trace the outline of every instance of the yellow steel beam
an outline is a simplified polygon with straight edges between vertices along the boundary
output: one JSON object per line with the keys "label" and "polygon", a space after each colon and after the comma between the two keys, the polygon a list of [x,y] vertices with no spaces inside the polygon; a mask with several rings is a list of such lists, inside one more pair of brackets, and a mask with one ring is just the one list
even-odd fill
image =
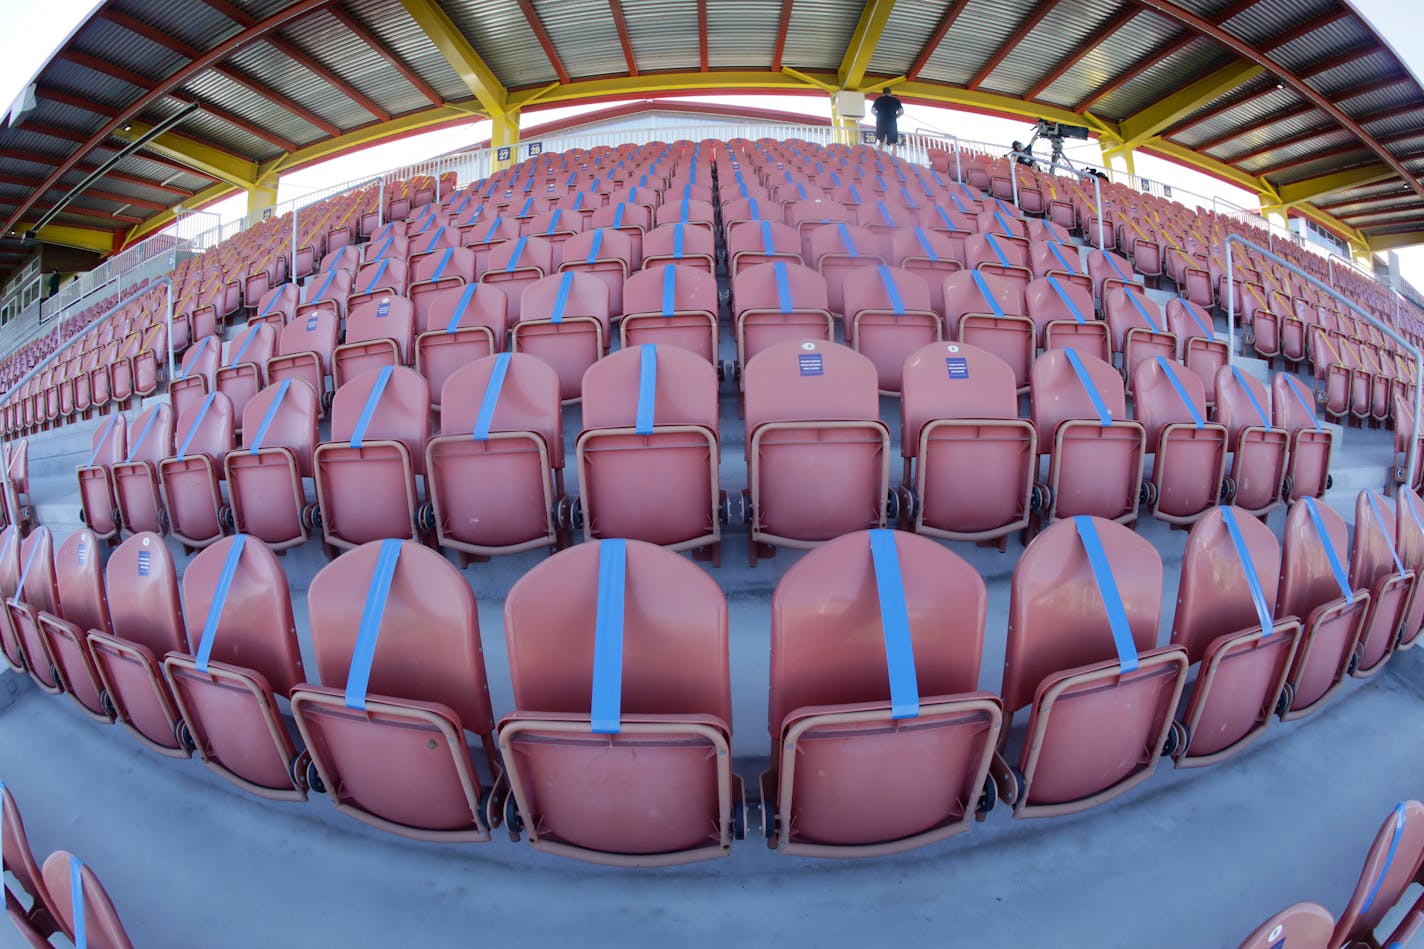
{"label": "yellow steel beam", "polygon": [[1394,169],[1383,163],[1375,163],[1340,172],[1336,172],[1279,186],[1278,190],[1283,204],[1292,205],[1338,191],[1363,186],[1394,177]]}
{"label": "yellow steel beam", "polygon": [[261,220],[263,212],[275,207],[278,192],[276,179],[270,179],[266,182],[257,184],[247,189],[246,225],[252,226]]}
{"label": "yellow steel beam", "polygon": [[1269,196],[1273,193],[1270,184],[1234,167],[1160,138],[1140,147],[1149,153],[1156,154],[1201,171],[1256,194],[1264,194]]}
{"label": "yellow steel beam", "polygon": [[506,111],[508,98],[506,89],[436,0],[402,0],[402,5],[440,51],[457,74],[474,95],[486,113],[493,117]]}
{"label": "yellow steel beam", "polygon": [[1381,252],[1424,244],[1424,231],[1414,231],[1381,235],[1367,240],[1368,247],[1371,252]]}
{"label": "yellow steel beam", "polygon": [[1265,70],[1261,66],[1243,61],[1236,61],[1197,80],[1121,121],[1118,137],[1125,149],[1135,148],[1153,139],[1158,133],[1217,98],[1262,74]]}
{"label": "yellow steel beam", "polygon": [[[92,251],[104,256],[112,254],[116,248],[116,236],[115,231],[67,225],[47,224],[36,232],[36,239],[40,242]],[[20,234],[27,233],[32,227],[33,223],[22,223],[16,226]]]}
{"label": "yellow steel beam", "polygon": [[1313,220],[1345,238],[1351,244],[1368,245],[1368,240],[1358,230],[1335,217],[1310,204],[1302,204],[1295,206],[1292,210]]}
{"label": "yellow steel beam", "polygon": [[[495,151],[495,156],[491,167],[501,170],[519,162],[519,112],[511,111],[492,117],[491,146]],[[508,149],[506,158],[500,158],[501,149]]]}
{"label": "yellow steel beam", "polygon": [[896,0],[866,0],[857,25],[850,38],[838,71],[838,86],[843,89],[858,89],[864,81],[866,70],[889,20]]}
{"label": "yellow steel beam", "polygon": [[[239,188],[247,188],[257,180],[256,163],[194,140],[168,133],[164,133],[147,143],[144,148],[211,176],[226,184]],[[148,133],[153,127],[147,123],[135,119],[129,121],[127,135],[131,140]]]}

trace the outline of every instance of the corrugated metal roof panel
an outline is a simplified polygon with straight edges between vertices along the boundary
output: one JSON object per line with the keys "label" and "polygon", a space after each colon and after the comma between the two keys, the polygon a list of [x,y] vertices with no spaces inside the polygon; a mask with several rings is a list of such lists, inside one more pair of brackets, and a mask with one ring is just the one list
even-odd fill
{"label": "corrugated metal roof panel", "polygon": [[1070,107],[1107,83],[1148,54],[1182,34],[1183,30],[1177,23],[1150,11],[1144,10],[1094,49],[1086,54],[1071,68],[1043,93],[1042,100]]}
{"label": "corrugated metal roof panel", "polygon": [[855,0],[797,0],[793,7],[782,63],[800,69],[837,69],[857,24],[864,4]]}
{"label": "corrugated metal roof panel", "polygon": [[627,73],[629,68],[606,0],[535,0],[534,6],[570,77],[583,77]]}
{"label": "corrugated metal roof panel", "polygon": [[258,124],[289,141],[298,142],[312,141],[324,134],[319,129],[236,81],[209,69],[183,85],[184,90],[204,100],[221,104],[223,108],[239,117]]}
{"label": "corrugated metal roof panel", "polygon": [[[430,39],[398,0],[346,0],[345,7],[369,32],[416,72],[446,101],[469,100],[472,94]],[[458,6],[451,0],[446,0],[444,6],[453,12]],[[483,0],[465,5],[483,9]]]}
{"label": "corrugated metal roof panel", "polygon": [[1064,56],[1077,49],[1082,41],[1118,12],[1121,5],[1113,0],[1075,0],[1056,4],[1050,13],[1026,36],[985,81],[983,88],[1020,98],[1038,83]]}
{"label": "corrugated metal roof panel", "polygon": [[[1345,161],[1357,161],[1375,157],[1374,152],[1367,147],[1352,140],[1348,133],[1338,132],[1332,135],[1300,144],[1273,150],[1240,162],[1237,166],[1249,173],[1259,175],[1279,165],[1309,158],[1313,155],[1320,154],[1323,161],[1337,163],[1343,159],[1333,153],[1349,148],[1343,152]],[[1296,169],[1310,167],[1309,165],[1296,165],[1289,172],[1294,175]]]}
{"label": "corrugated metal roof panel", "polygon": [[[420,105],[424,100],[400,74],[389,67],[382,58],[328,13],[324,11],[316,15],[304,18],[281,32],[281,38],[301,52],[305,61],[348,83],[389,113],[397,114]],[[411,103],[392,108],[388,100],[400,97]],[[359,112],[367,122],[377,117],[360,106]]]}
{"label": "corrugated metal roof panel", "polygon": [[[515,0],[483,0],[477,4],[461,3],[444,4],[453,22],[470,41],[499,79],[508,87],[553,82],[558,78],[527,19]],[[608,12],[605,8],[603,16],[607,18]]]}
{"label": "corrugated metal roof panel", "polygon": [[696,0],[623,0],[622,9],[639,70],[699,69],[700,63],[699,24]]}
{"label": "corrugated metal roof panel", "polygon": [[[1367,48],[1376,42],[1368,30],[1356,20],[1347,17],[1327,25],[1272,51],[1270,56],[1294,73],[1308,69],[1311,65],[1323,59],[1352,49]],[[1295,18],[1291,10],[1285,18],[1287,25],[1278,32],[1284,32],[1306,17]]]}
{"label": "corrugated metal roof panel", "polygon": [[1336,0],[1293,0],[1286,9],[1277,4],[1256,3],[1242,9],[1222,25],[1227,32],[1257,47],[1307,21],[1337,8]]}
{"label": "corrugated metal roof panel", "polygon": [[70,41],[71,48],[98,58],[108,63],[136,73],[152,81],[167,76],[187,62],[187,58],[148,39],[101,18],[94,18]]}
{"label": "corrugated metal roof panel", "polygon": [[111,6],[153,26],[191,46],[201,49],[209,49],[242,30],[239,26],[215,8],[205,3],[194,3],[189,0],[115,0]]}
{"label": "corrugated metal roof panel", "polygon": [[1155,63],[1136,78],[1098,101],[1091,107],[1096,115],[1119,119],[1132,115],[1163,99],[1199,78],[1233,62],[1235,58],[1208,39],[1198,38],[1175,54]]}
{"label": "corrugated metal roof panel", "polygon": [[944,3],[897,3],[892,11],[884,33],[871,59],[868,72],[879,75],[900,75],[908,71],[933,32],[944,14]]}
{"label": "corrugated metal roof panel", "polygon": [[1384,109],[1388,109],[1412,103],[1423,105],[1416,94],[1411,93],[1409,84],[1403,82],[1363,95],[1350,96],[1348,88],[1338,93],[1330,94],[1331,100],[1343,107],[1348,114],[1356,117],[1369,114]]}
{"label": "corrugated metal roof panel", "polygon": [[293,58],[264,42],[256,42],[236,52],[227,62],[232,68],[256,80],[341,129],[351,128],[370,121],[370,115],[338,89],[316,73],[309,63]]}
{"label": "corrugated metal roof panel", "polygon": [[1035,0],[971,0],[930,58],[921,74],[924,78],[966,86],[1007,39],[1021,20],[1030,15],[1036,5]]}
{"label": "corrugated metal roof panel", "polygon": [[713,68],[742,68],[765,69],[770,67],[774,56],[776,36],[780,21],[779,5],[761,0],[719,0],[708,4],[709,65]]}
{"label": "corrugated metal roof panel", "polygon": [[1394,62],[1386,51],[1381,50],[1367,55],[1355,57],[1320,74],[1310,77],[1309,81],[1315,89],[1340,89],[1369,83],[1380,76],[1394,71]]}

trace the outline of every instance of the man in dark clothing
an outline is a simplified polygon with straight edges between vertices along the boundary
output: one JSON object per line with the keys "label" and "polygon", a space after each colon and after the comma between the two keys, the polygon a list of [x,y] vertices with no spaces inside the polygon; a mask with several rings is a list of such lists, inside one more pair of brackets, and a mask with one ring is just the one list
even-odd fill
{"label": "man in dark clothing", "polygon": [[890,89],[886,86],[873,104],[873,108],[876,118],[876,143],[883,147],[889,145],[892,154],[896,153],[899,137],[897,127],[897,118],[904,113],[901,102],[891,94]]}
{"label": "man in dark clothing", "polygon": [[1019,164],[1031,167],[1034,165],[1034,160],[1031,154],[1027,152],[1022,144],[1016,140],[1012,144],[1010,157]]}

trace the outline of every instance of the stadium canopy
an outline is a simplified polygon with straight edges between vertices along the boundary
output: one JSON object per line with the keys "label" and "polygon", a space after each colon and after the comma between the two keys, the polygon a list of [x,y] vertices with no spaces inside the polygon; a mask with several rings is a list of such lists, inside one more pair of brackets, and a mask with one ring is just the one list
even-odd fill
{"label": "stadium canopy", "polygon": [[239,190],[248,192],[250,211],[272,206],[280,173],[380,141],[488,116],[495,145],[517,144],[521,112],[579,102],[734,91],[824,94],[892,87],[902,100],[1087,126],[1112,158],[1142,149],[1195,167],[1260,195],[1265,211],[1302,213],[1348,239],[1357,254],[1424,242],[1424,89],[1359,12],[1338,0],[867,0],[106,0],[54,53],[0,126],[0,274],[26,257],[22,236],[109,253],[166,225],[177,207],[198,207]]}

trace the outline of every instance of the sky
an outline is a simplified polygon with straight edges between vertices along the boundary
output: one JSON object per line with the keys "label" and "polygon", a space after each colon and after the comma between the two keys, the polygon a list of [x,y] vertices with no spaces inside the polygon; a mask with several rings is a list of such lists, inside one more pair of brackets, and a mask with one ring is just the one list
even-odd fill
{"label": "sky", "polygon": [[[99,3],[94,0],[45,0],[41,3],[4,2],[0,14],[0,108],[7,108],[54,50]],[[488,123],[478,122],[368,149],[283,176],[278,199],[287,200],[329,186],[472,145],[488,137]],[[1375,27],[1417,77],[1424,77],[1424,37],[1419,29],[1418,0],[1351,0],[1355,8]],[[1000,119],[920,106],[908,106],[900,127],[905,131],[924,129],[945,131],[966,139],[1002,143],[1028,138],[1029,127],[1026,121]],[[1143,154],[1136,158],[1136,171],[1142,177],[1173,182],[1179,192],[1193,192],[1208,198],[1214,195],[1254,208],[1253,196],[1207,176]],[[829,117],[829,101],[817,97],[756,96],[752,100],[757,107]],[[1424,288],[1424,246],[1399,251],[1403,275],[1417,287]],[[246,198],[238,196],[208,208],[225,221],[242,215]],[[1068,158],[1088,162],[1101,161],[1095,142],[1069,144]],[[575,108],[526,114],[524,121],[526,140],[533,126],[580,110]],[[748,97],[712,97],[699,100],[736,104],[747,103]]]}

